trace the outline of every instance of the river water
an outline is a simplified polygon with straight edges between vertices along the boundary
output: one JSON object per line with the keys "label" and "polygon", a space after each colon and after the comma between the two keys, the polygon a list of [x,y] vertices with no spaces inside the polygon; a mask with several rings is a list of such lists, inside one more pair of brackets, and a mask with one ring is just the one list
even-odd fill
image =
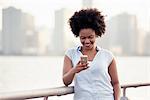
{"label": "river water", "polygon": [[[63,57],[61,56],[0,56],[0,92],[7,92],[14,91],[27,90],[36,89],[49,88],[63,86],[62,79],[62,75]],[[150,57],[116,57],[118,70],[119,78],[121,84],[126,84],[137,83],[150,82]],[[133,88],[127,89],[127,96],[132,100],[149,100],[150,96],[150,85],[149,87],[145,87]],[[72,100],[73,95],[71,93],[71,95],[56,97],[49,97],[49,100]],[[41,98],[38,100],[42,100]]]}

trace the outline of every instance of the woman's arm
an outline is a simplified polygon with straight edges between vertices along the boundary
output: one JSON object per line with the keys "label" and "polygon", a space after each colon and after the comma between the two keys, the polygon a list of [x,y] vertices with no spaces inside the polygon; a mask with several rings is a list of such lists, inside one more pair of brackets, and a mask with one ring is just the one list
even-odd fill
{"label": "woman's arm", "polygon": [[75,73],[73,69],[72,63],[69,57],[65,56],[64,59],[63,72],[63,81],[66,86],[70,85],[72,83]]}
{"label": "woman's arm", "polygon": [[79,72],[88,68],[87,64],[81,64],[80,61],[77,63],[76,67],[73,67],[71,59],[67,56],[65,56],[64,59],[63,72],[63,81],[66,86],[67,86],[71,84],[76,73],[80,73]]}
{"label": "woman's arm", "polygon": [[116,66],[116,62],[115,59],[113,59],[109,67],[109,72],[111,79],[112,84],[114,91],[114,100],[120,100],[120,91],[121,91],[119,82],[117,70]]}

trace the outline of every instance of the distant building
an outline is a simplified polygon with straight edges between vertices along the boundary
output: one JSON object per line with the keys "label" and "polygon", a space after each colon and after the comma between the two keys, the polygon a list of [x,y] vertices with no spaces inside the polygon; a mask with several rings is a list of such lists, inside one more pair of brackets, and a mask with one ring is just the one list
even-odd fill
{"label": "distant building", "polygon": [[0,29],[0,55],[2,52],[2,31]]}
{"label": "distant building", "polygon": [[70,47],[74,44],[74,37],[69,27],[68,21],[72,14],[70,13],[72,12],[67,9],[64,8],[56,11],[55,12],[55,23],[54,32],[52,38],[53,36],[52,40],[53,44],[52,52],[53,50],[53,55],[63,55],[66,49]]}
{"label": "distant building", "polygon": [[3,9],[2,14],[2,45],[3,53],[7,55],[8,53],[8,55],[14,53],[14,54],[18,54],[22,53],[21,50],[22,52],[21,48],[22,50],[23,45],[22,45],[24,40],[23,35],[24,35],[21,29],[21,21],[22,23],[21,19],[22,21],[21,16],[21,10],[16,9],[12,7],[8,7],[10,8]]}
{"label": "distant building", "polygon": [[34,31],[34,20],[33,16],[30,15],[26,13],[24,13],[19,9],[17,9],[13,7],[9,7],[2,10],[2,51],[4,55],[14,55],[30,54],[35,53],[35,51],[31,50],[29,50],[30,47],[34,48],[37,45],[35,41],[36,41],[36,37],[37,37]]}
{"label": "distant building", "polygon": [[136,42],[138,43],[137,50],[138,54],[136,54],[140,56],[144,55],[144,49],[145,37],[146,31],[145,31],[141,29],[139,29],[138,32],[139,34],[137,38],[138,41]]}
{"label": "distant building", "polygon": [[23,22],[22,20],[23,23],[22,24],[23,30],[25,34],[25,42],[24,40],[25,43],[23,51],[23,54],[28,55],[37,55],[38,50],[37,52],[38,46],[38,32],[35,31],[34,18],[33,16],[27,13],[22,13],[22,18]]}
{"label": "distant building", "polygon": [[144,55],[146,56],[150,56],[150,32],[148,33],[147,33],[144,39]]}
{"label": "distant building", "polygon": [[108,21],[106,25],[107,26],[106,31],[106,35],[109,35],[106,38],[104,43],[107,49],[108,48],[112,50],[112,51],[118,55],[136,55],[137,53],[137,38],[139,34],[138,35],[137,23],[136,16],[127,14],[128,13],[123,13],[113,17],[109,20]]}
{"label": "distant building", "polygon": [[52,36],[51,37],[53,30],[52,28],[50,29],[46,27],[39,27],[36,29],[38,33],[38,55],[50,55],[52,53],[51,48],[52,50],[52,46],[53,42],[52,44],[52,38],[51,40]]}

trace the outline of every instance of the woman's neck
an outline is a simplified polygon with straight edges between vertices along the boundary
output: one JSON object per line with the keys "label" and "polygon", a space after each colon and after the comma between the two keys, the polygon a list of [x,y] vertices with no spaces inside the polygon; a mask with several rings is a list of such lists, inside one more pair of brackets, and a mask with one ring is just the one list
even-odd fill
{"label": "woman's neck", "polygon": [[83,55],[87,55],[88,57],[88,61],[93,61],[94,58],[98,51],[97,51],[96,47],[93,47],[93,48],[86,50],[88,49],[81,48],[81,51]]}
{"label": "woman's neck", "polygon": [[90,49],[84,49],[82,46],[81,50],[83,54],[87,55],[96,51],[96,46],[94,46]]}

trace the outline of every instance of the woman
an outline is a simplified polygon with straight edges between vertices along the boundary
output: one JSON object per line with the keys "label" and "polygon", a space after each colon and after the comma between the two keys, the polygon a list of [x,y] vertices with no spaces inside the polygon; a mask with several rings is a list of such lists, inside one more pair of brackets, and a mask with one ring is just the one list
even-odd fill
{"label": "woman", "polygon": [[[105,49],[101,48],[96,45],[96,38],[101,37],[105,32],[105,26],[104,17],[101,13],[101,12],[96,9],[83,9],[75,13],[69,20],[69,22],[72,32],[75,36],[80,38],[80,41],[82,45],[77,47],[71,48],[66,51],[64,59],[63,72],[63,81],[66,86],[70,85],[74,79],[75,84],[74,85],[74,100],[119,100],[120,98],[120,87],[117,72],[116,63],[114,57],[111,52]],[[83,54],[88,56],[88,62],[83,64],[80,62],[80,58]]]}

